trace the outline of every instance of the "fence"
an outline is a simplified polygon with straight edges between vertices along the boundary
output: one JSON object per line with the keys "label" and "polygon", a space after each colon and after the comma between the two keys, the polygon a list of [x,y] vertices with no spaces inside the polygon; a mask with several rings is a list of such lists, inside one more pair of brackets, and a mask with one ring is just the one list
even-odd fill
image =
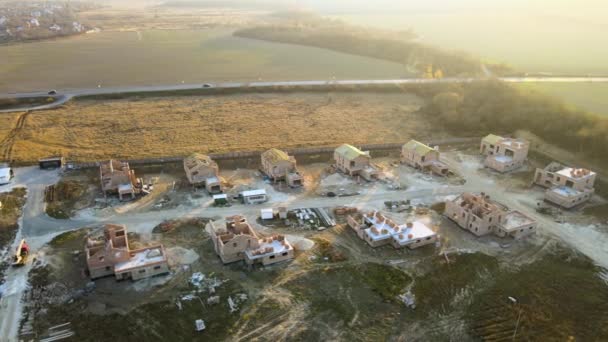
{"label": "fence", "polygon": [[[213,160],[232,160],[252,158],[259,158],[264,151],[235,151],[237,152],[215,153],[208,154]],[[172,163],[181,162],[184,158],[181,156],[177,157],[167,157],[125,160],[132,166],[141,165]],[[325,153],[331,153],[335,150],[336,146],[326,146],[324,147],[294,148],[285,149],[286,152],[294,156],[301,155],[309,155]],[[362,150],[373,151],[400,150],[404,143],[387,143],[385,144],[368,144],[358,145]],[[439,140],[428,142],[428,145],[460,144],[476,142],[481,139],[477,137],[471,138],[454,138]],[[99,167],[101,162],[96,162],[71,163],[73,167],[78,169],[93,168]]]}

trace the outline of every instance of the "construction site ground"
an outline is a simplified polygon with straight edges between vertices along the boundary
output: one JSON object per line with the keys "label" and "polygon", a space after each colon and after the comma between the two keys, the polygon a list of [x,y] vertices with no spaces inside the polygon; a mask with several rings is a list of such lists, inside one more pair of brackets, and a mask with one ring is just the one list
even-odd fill
{"label": "construction site ground", "polygon": [[[50,336],[53,326],[67,323],[79,341],[106,339],[125,340],[133,338],[187,340],[388,340],[483,340],[538,339],[548,335],[560,340],[608,339],[608,271],[608,230],[604,217],[596,210],[606,205],[600,197],[575,210],[536,211],[543,197],[543,189],[529,186],[535,166],[544,166],[544,160],[531,159],[523,170],[503,175],[484,169],[476,146],[442,147],[444,159],[457,174],[447,179],[425,174],[398,163],[396,152],[374,159],[383,169],[387,179],[368,183],[331,172],[328,156],[311,158],[299,164],[306,181],[303,189],[290,189],[264,180],[252,161],[228,161],[219,167],[228,192],[246,188],[266,188],[270,203],[250,207],[236,202],[228,207],[213,207],[211,196],[188,186],[178,164],[135,169],[140,177],[158,179],[152,194],[127,203],[113,202],[78,210],[70,220],[51,220],[44,218],[45,231],[39,231],[25,223],[21,233],[29,234],[36,256],[36,263],[6,273],[11,296],[0,308],[4,312],[9,304],[24,314],[22,319],[2,316],[1,324],[25,338]],[[345,224],[345,216],[335,216],[338,226],[324,230],[273,226],[258,219],[262,208],[282,206],[300,208],[349,206],[364,210],[382,210],[395,221],[422,220],[440,235],[439,243],[415,249],[371,248]],[[86,275],[83,246],[86,229],[96,229],[107,223],[125,224],[137,246],[161,242],[167,247],[172,273],[140,281],[117,281],[111,277],[95,281],[93,286]],[[208,220],[220,220],[232,214],[244,214],[262,235],[282,233],[297,247],[295,261],[251,269],[241,263],[223,265],[213,250],[213,244],[202,228]],[[441,216],[442,202],[465,191],[486,192],[494,199],[531,216],[539,222],[538,233],[524,240],[503,239],[492,236],[478,238]],[[30,185],[24,222],[34,222],[36,206],[31,204],[40,186]],[[321,196],[325,186],[356,190],[344,196]],[[385,201],[409,201],[411,210],[387,210]],[[416,308],[407,307],[397,296],[407,293],[415,298]],[[196,333],[194,321],[204,319],[207,329]],[[25,294],[23,311],[13,300],[20,294]],[[53,174],[44,175],[44,182],[59,181]],[[29,278],[29,286],[19,287],[16,282]],[[228,297],[237,306],[231,311]],[[37,173],[31,168],[18,172]],[[219,296],[219,304],[210,298]]]}

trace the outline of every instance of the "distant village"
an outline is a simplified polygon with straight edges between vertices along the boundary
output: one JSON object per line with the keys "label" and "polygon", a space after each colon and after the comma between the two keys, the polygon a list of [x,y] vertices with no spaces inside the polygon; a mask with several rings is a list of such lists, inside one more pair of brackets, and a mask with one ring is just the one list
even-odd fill
{"label": "distant village", "polygon": [[79,21],[76,13],[99,7],[93,3],[75,2],[56,2],[52,1],[36,2],[28,2],[20,1],[18,2],[7,2],[0,4],[0,43],[16,41],[46,39],[55,37],[82,34],[88,32],[97,30]]}

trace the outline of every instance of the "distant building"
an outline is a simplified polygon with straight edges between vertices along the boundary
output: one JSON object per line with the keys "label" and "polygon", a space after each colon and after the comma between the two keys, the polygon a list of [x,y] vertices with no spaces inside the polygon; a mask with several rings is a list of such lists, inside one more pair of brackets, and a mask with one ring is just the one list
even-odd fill
{"label": "distant building", "polygon": [[90,276],[93,279],[113,275],[118,280],[130,279],[136,280],[169,272],[167,257],[163,246],[159,245],[135,250],[131,250],[129,246],[126,227],[119,225],[107,224],[104,229],[102,235],[98,236],[88,236],[85,247],[86,260]]}
{"label": "distant building", "polygon": [[134,170],[130,169],[129,163],[112,160],[100,163],[100,171],[101,189],[104,194],[113,193],[117,193],[121,201],[125,195],[129,196],[133,199],[135,196],[138,189],[138,182],[135,176]]}
{"label": "distant building", "polygon": [[194,186],[204,186],[209,193],[218,193],[222,192],[222,188],[219,173],[219,168],[216,162],[212,160],[209,156],[197,153],[195,153],[184,159],[183,164],[188,181]]}
{"label": "distant building", "polygon": [[54,24],[48,28],[50,29],[48,30],[56,32],[61,31],[61,27],[59,25],[55,24]]}
{"label": "distant building", "polygon": [[571,208],[587,201],[592,197],[595,191],[594,186],[596,178],[596,173],[587,169],[566,167],[558,163],[551,163],[545,168],[536,170],[534,179],[534,183],[549,189],[545,193],[545,200],[553,203],[565,208]]}
{"label": "distant building", "polygon": [[40,25],[39,21],[35,18],[33,18],[29,20],[29,24],[34,27],[39,27]]}
{"label": "distant building", "polygon": [[409,222],[405,224],[399,225],[379,212],[375,211],[363,215],[359,221],[350,215],[346,218],[350,227],[356,232],[359,237],[373,247],[377,247],[390,244],[395,248],[407,247],[413,249],[429,244],[437,242],[437,234],[423,223],[419,221]]}
{"label": "distant building", "polygon": [[423,170],[427,170],[439,175],[448,175],[449,169],[447,165],[440,161],[440,155],[439,151],[415,140],[410,140],[409,142],[402,146],[401,157],[402,162],[415,168]]}
{"label": "distant building", "polygon": [[446,207],[444,215],[452,220],[462,228],[478,236],[482,236],[492,233],[501,237],[510,236],[516,239],[521,238],[536,232],[537,222],[533,219],[518,211],[512,211],[507,207],[493,200],[488,196],[483,193],[478,194],[465,193],[453,200],[446,202]]}
{"label": "distant building", "polygon": [[368,151],[364,152],[354,146],[347,144],[343,144],[334,151],[335,166],[340,171],[351,176],[360,176],[367,180],[370,180],[378,177],[379,173],[378,169],[371,164],[371,157]]}
{"label": "distant building", "polygon": [[485,166],[500,172],[508,172],[522,167],[527,159],[529,148],[529,142],[519,139],[505,138],[492,134],[490,134],[482,139],[480,149],[480,153],[486,157],[484,164]]}
{"label": "distant building", "polygon": [[230,263],[243,260],[250,265],[259,264],[268,265],[283,261],[294,259],[294,248],[283,235],[275,235],[265,238],[260,238],[255,231],[243,216],[238,215],[226,218],[225,227],[218,227],[214,222],[210,222],[206,228],[214,244],[214,249],[224,264]]}
{"label": "distant building", "polygon": [[285,180],[290,187],[298,187],[302,185],[302,177],[297,169],[295,157],[289,156],[286,152],[273,148],[261,154],[261,166],[262,170],[268,177],[274,181]]}

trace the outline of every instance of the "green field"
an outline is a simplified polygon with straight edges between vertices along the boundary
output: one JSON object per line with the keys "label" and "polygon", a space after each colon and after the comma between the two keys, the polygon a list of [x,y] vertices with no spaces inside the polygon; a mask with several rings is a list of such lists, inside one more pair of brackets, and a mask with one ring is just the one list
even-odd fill
{"label": "green field", "polygon": [[112,86],[149,85],[208,82],[268,80],[300,80],[342,78],[395,78],[405,75],[405,69],[399,64],[375,59],[344,54],[316,48],[272,43],[233,37],[230,31],[206,30],[157,30],[140,32],[105,32],[66,39],[0,46],[0,56],[4,56],[0,65],[0,93],[57,89],[107,87]]}
{"label": "green field", "polygon": [[519,88],[525,91],[536,91],[541,92],[556,98],[578,109],[602,115],[608,115],[608,84],[604,83],[595,84],[589,83],[543,83],[539,84],[518,84]]}

